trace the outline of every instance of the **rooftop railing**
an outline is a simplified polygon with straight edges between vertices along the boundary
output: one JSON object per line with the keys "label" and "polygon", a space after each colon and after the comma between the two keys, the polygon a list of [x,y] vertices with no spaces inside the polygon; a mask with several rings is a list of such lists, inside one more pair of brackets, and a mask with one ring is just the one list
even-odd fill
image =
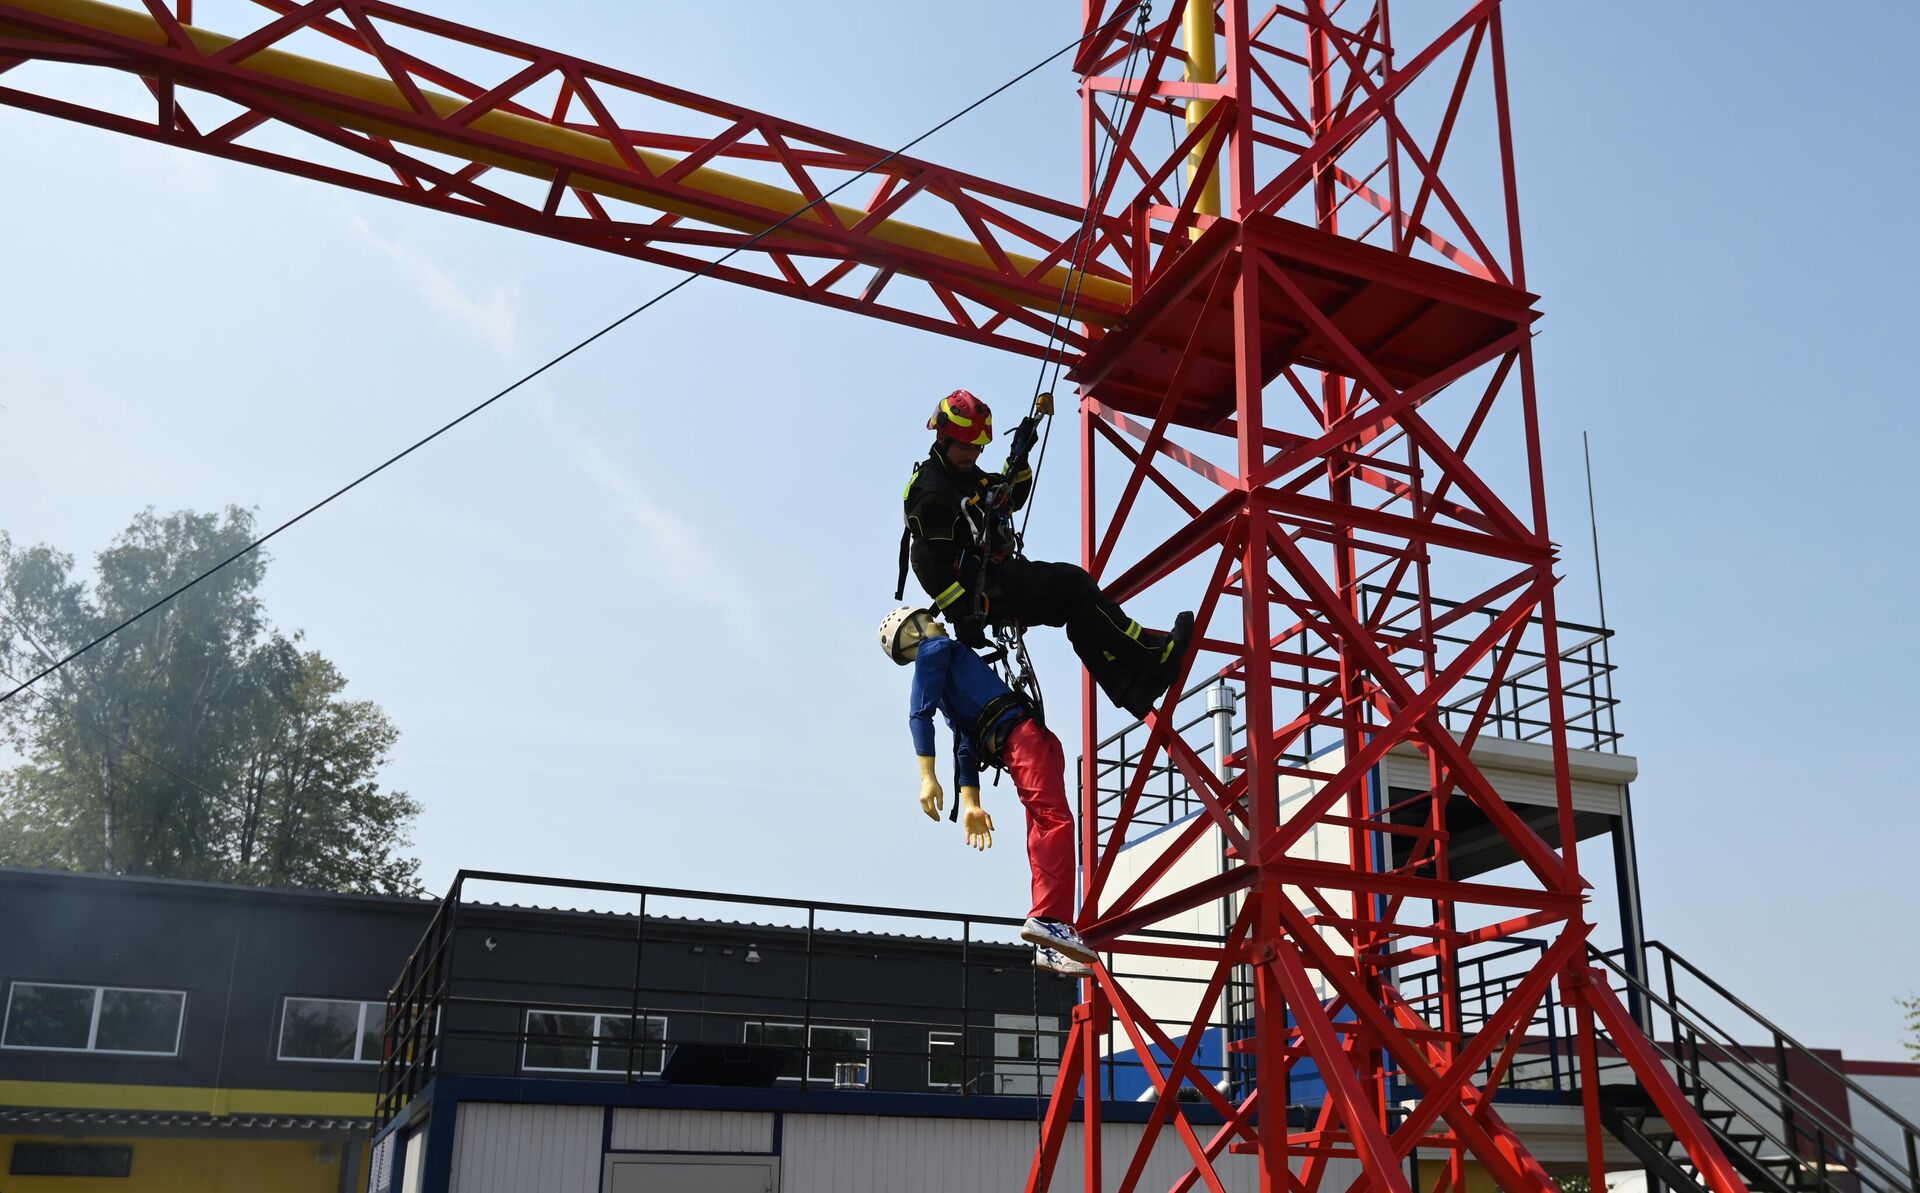
{"label": "rooftop railing", "polygon": [[[1017,918],[466,871],[459,873],[389,995],[378,1112],[384,1124],[443,1075],[473,1075],[584,1080],[631,1084],[664,1082],[674,1049],[687,1044],[763,1045],[787,1050],[778,1087],[1041,1098],[1050,1093],[1078,990],[1077,983],[1035,970]],[[1099,1087],[1108,1098],[1132,1098],[1146,1083],[1142,1067],[1110,1025],[1104,1042]],[[1107,958],[1119,977],[1182,983],[1184,976],[1130,973],[1127,957]],[[1223,1080],[1221,1065],[1213,1065],[1208,1080]],[[1214,938],[1151,933],[1191,941]]]}
{"label": "rooftop railing", "polygon": [[[1533,617],[1497,683],[1490,658],[1481,660],[1458,684],[1438,713],[1443,724],[1456,734],[1464,733],[1483,702],[1488,705],[1481,736],[1520,742],[1549,741],[1553,726],[1546,713],[1550,661],[1544,649],[1543,619]],[[1415,635],[1422,607],[1417,594],[1363,585],[1359,610],[1402,674],[1417,685],[1426,666],[1443,669],[1475,640],[1477,625],[1498,619],[1503,610],[1428,598],[1434,628],[1430,642]],[[1615,754],[1619,747],[1610,645],[1612,630],[1559,619],[1557,655],[1569,749]],[[1244,719],[1210,710],[1207,692],[1224,684],[1235,690],[1226,707],[1236,707],[1244,687],[1210,675],[1185,690],[1175,708],[1176,730],[1203,758],[1211,755],[1218,772],[1222,743],[1229,757],[1245,748]],[[1098,743],[1095,770],[1100,831],[1110,830],[1129,782],[1133,781],[1149,735],[1145,722],[1136,720]],[[1183,775],[1162,756],[1151,768],[1134,815],[1132,837],[1184,819],[1201,808]],[[1274,670],[1275,723],[1284,723],[1304,714],[1326,681],[1334,651],[1323,641],[1299,651],[1300,664]],[[1281,765],[1306,773],[1341,744],[1341,731],[1323,718],[1311,719]],[[1378,720],[1377,710],[1368,709],[1369,724]]]}

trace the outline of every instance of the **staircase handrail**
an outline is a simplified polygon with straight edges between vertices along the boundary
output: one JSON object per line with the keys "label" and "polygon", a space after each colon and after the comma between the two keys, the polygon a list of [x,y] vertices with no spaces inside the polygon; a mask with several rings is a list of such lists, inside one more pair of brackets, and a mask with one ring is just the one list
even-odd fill
{"label": "staircase handrail", "polygon": [[[1715,1075],[1737,1086],[1741,1092],[1764,1104],[1775,1097],[1789,1103],[1791,1109],[1834,1136],[1836,1144],[1843,1142],[1852,1150],[1855,1167],[1863,1159],[1897,1190],[1912,1177],[1899,1171],[1901,1163],[1872,1140],[1859,1137],[1848,1124],[1841,1123],[1830,1110],[1812,1101],[1789,1083],[1769,1089],[1757,1088],[1751,1080],[1754,1070],[1743,1065],[1718,1069]],[[1717,1045],[1726,1044],[1744,1054],[1756,1069],[1768,1072],[1768,1066],[1711,1021],[1698,1022],[1678,1005],[1686,1000],[1670,1001],[1634,976],[1612,958],[1590,947],[1589,957],[1599,960],[1671,1017]],[[1652,1031],[1648,1031],[1649,1042],[1714,1094],[1720,1097],[1768,1142],[1780,1148],[1795,1163],[1807,1160],[1797,1149],[1771,1132],[1764,1123],[1742,1110],[1702,1073],[1697,1057],[1691,1065],[1681,1054],[1681,1040],[1673,1039],[1670,1052]],[[1822,1186],[1832,1187],[1824,1169],[1815,1176]],[[1686,1004],[1697,1013],[1702,1009]]]}
{"label": "staircase handrail", "polygon": [[1884,1114],[1911,1136],[1920,1137],[1920,1126],[1912,1123],[1815,1052],[1756,1011],[1669,946],[1659,941],[1648,941],[1645,948],[1658,950],[1771,1032],[1777,1040],[1790,1044],[1847,1088]]}
{"label": "staircase handrail", "polygon": [[[1808,1167],[1806,1157],[1753,1116],[1740,1109],[1731,1097],[1702,1071],[1697,1058],[1690,1063],[1678,1038],[1666,1045],[1650,1032],[1648,1041],[1675,1065],[1682,1078],[1690,1074],[1700,1088],[1726,1102],[1746,1125],[1759,1133],[1760,1138],[1780,1149],[1785,1159],[1804,1168]],[[1792,1109],[1809,1117],[1823,1116],[1835,1127],[1836,1143],[1844,1139],[1853,1147],[1857,1158],[1859,1141],[1852,1139],[1846,1128],[1833,1120],[1831,1114],[1801,1101],[1791,1089],[1758,1089],[1749,1079],[1753,1071],[1747,1070],[1747,1077],[1741,1076],[1743,1066],[1719,1069],[1714,1076],[1737,1087],[1740,1092],[1764,1104],[1771,1098],[1778,1097],[1792,1102]],[[1641,985],[1641,991],[1655,1005],[1666,1011],[1676,1023],[1684,1022],[1691,1030],[1704,1033],[1703,1026],[1650,988]],[[1813,1177],[1821,1187],[1841,1193],[1822,1164]],[[1624,969],[1603,958],[1611,968],[1630,983],[1638,985]],[[1887,1177],[1887,1169],[1868,1156],[1868,1162],[1882,1178]],[[1708,1129],[1722,1135],[1721,1130],[1710,1125]],[[1870,1141],[1865,1141],[1868,1147],[1881,1150]]]}

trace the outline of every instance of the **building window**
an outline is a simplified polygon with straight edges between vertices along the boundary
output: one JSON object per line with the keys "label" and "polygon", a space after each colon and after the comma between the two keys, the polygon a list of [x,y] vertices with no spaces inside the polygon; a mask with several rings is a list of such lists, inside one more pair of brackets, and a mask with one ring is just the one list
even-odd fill
{"label": "building window", "polygon": [[308,1061],[373,1064],[381,1060],[385,1002],[289,997],[284,1004],[278,1058],[283,1061]]}
{"label": "building window", "polygon": [[128,1145],[57,1144],[17,1142],[12,1147],[8,1175],[25,1176],[130,1177],[133,1148]]}
{"label": "building window", "polygon": [[780,1080],[800,1080],[803,1062],[809,1080],[830,1084],[834,1081],[836,1064],[851,1063],[866,1067],[870,1060],[870,1027],[829,1024],[812,1024],[805,1038],[809,1045],[802,1060],[803,1025],[790,1023],[750,1022],[744,1025],[744,1043],[787,1046],[796,1050],[781,1073]]}
{"label": "building window", "polygon": [[631,1036],[636,1017],[623,1013],[597,1013],[529,1010],[526,1015],[526,1037],[522,1065],[528,1071],[623,1073],[630,1071],[643,1075],[658,1075],[663,1068],[667,1020],[664,1016],[639,1015],[639,1041]]}
{"label": "building window", "polygon": [[10,987],[4,1028],[0,1030],[0,1047],[38,1050],[87,1051],[156,1056],[177,1056],[184,1017],[185,992],[177,991],[23,982],[16,982]]}
{"label": "building window", "polygon": [[960,1032],[930,1031],[928,1035],[928,1060],[927,1081],[928,1087],[950,1089],[959,1087],[963,1084],[962,1037]]}
{"label": "building window", "polygon": [[1043,1094],[1051,1089],[1061,1051],[1061,1035],[1058,1017],[1005,1014],[995,1014],[994,1019],[993,1053],[994,1059],[993,1092],[1015,1096],[1033,1096],[1037,1089]]}

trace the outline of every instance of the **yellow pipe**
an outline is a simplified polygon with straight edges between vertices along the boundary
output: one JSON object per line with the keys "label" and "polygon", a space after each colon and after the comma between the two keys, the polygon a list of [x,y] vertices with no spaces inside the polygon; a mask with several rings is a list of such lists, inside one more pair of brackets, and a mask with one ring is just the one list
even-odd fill
{"label": "yellow pipe", "polygon": [[[349,98],[407,112],[412,110],[403,92],[390,80],[269,47],[242,60],[247,69]],[[398,142],[548,181],[553,177],[552,167],[513,154],[465,145],[322,104],[288,99],[289,105],[324,114],[341,125]],[[627,164],[609,139],[494,109],[472,121],[471,128],[498,138],[623,169]],[[150,14],[92,0],[8,0],[6,5],[148,44],[166,45],[166,34]],[[863,234],[876,241],[996,271],[997,267],[986,249],[974,240],[886,219]],[[807,201],[800,193],[707,167],[699,167],[682,178],[679,185],[724,199],[782,213],[800,209]],[[581,176],[568,183],[583,190],[749,233],[761,231],[766,224],[595,178]],[[1097,302],[1123,308],[1130,302],[1127,284],[1089,274],[1080,283],[1082,293]],[[187,25],[186,33],[200,52],[211,55],[239,39]],[[466,106],[467,100],[422,89],[421,95],[443,118]],[[1046,292],[1059,294],[1072,275],[1068,266],[1057,265],[1041,278]],[[656,175],[670,169],[679,159],[637,148],[634,152]],[[825,221],[816,207],[795,220],[788,229],[802,234]],[[836,203],[830,205],[839,222],[849,226],[864,218],[864,211]],[[1050,310],[1051,300],[1011,293],[1023,305]],[[1038,259],[1008,253],[1008,259],[1022,272],[1033,269]],[[13,36],[46,40],[45,34],[0,23]],[[1082,317],[1102,321],[1097,312],[1082,312]]]}
{"label": "yellow pipe", "polygon": [[[1214,0],[1188,0],[1183,21],[1187,58],[1185,82],[1211,86],[1217,82],[1217,66]],[[1221,214],[1219,163],[1204,167],[1204,180],[1201,176],[1206,151],[1218,134],[1216,130],[1194,146],[1189,155],[1188,174],[1189,186],[1202,189],[1194,209],[1200,214],[1215,216]],[[1189,133],[1203,121],[1215,104],[1212,100],[1190,99],[1186,108],[1186,122]],[[1197,228],[1193,233],[1196,238],[1200,233]]]}

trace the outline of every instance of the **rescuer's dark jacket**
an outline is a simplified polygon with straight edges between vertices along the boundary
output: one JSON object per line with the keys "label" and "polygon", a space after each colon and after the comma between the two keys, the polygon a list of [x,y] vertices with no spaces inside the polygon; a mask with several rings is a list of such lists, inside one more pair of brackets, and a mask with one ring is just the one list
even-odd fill
{"label": "rescuer's dark jacket", "polygon": [[[1003,473],[987,473],[975,466],[960,472],[952,467],[937,442],[916,468],[903,495],[906,525],[911,538],[911,568],[939,612],[964,620],[972,615],[972,589],[978,582],[980,559],[975,553],[976,529],[983,519],[992,519],[991,560],[997,562],[1012,552],[1014,545],[1009,515],[1023,507],[1032,490],[1033,473],[1023,462],[1010,477]],[[990,512],[986,507],[989,491],[1011,480],[1003,509]]]}

